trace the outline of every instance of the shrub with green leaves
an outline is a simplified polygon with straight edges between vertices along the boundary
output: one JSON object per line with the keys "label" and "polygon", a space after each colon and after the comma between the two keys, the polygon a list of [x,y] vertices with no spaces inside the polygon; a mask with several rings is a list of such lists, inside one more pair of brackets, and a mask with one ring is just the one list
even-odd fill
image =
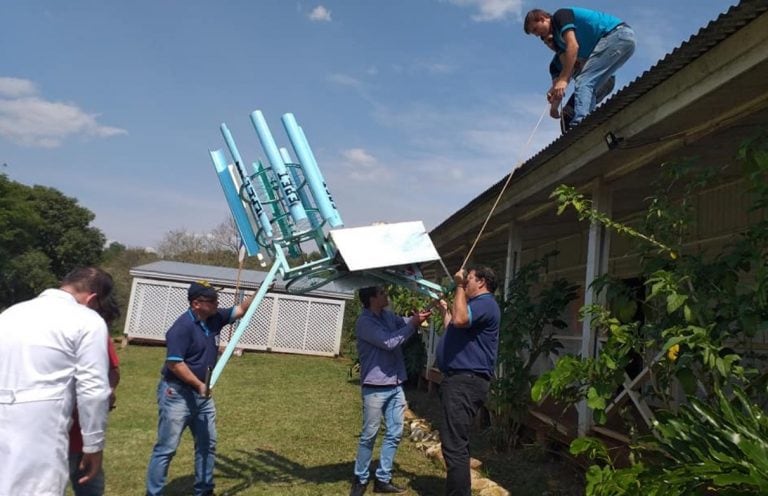
{"label": "shrub with green leaves", "polygon": [[542,281],[548,262],[558,252],[553,252],[520,268],[508,288],[508,301],[502,304],[502,313],[498,359],[499,374],[492,384],[490,398],[490,407],[492,414],[492,437],[497,448],[504,450],[514,447],[517,443],[520,429],[531,403],[530,389],[535,378],[531,370],[539,359],[558,354],[563,345],[554,337],[554,333],[567,327],[567,323],[562,318],[569,303],[577,298],[577,286],[560,277],[544,285]]}
{"label": "shrub with green leaves", "polygon": [[[718,177],[719,170],[697,168],[695,161],[663,166],[665,172],[655,190],[659,192],[650,202],[643,228],[623,225],[594,210],[589,200],[569,186],[559,186],[553,194],[561,211],[573,207],[581,219],[598,222],[637,241],[646,298],[636,300],[643,310],[643,319],[633,322],[616,316],[608,309],[595,306],[582,310],[606,341],[596,358],[563,357],[553,370],[541,376],[531,392],[536,401],[549,395],[570,404],[586,399],[598,423],[607,421],[606,408],[623,383],[628,351],[639,353],[651,369],[646,386],[638,393],[657,407],[657,421],[650,427],[655,438],[638,440],[632,447],[631,466],[618,469],[594,441],[576,440],[571,447],[575,454],[591,453],[598,462],[587,473],[589,495],[628,494],[768,494],[768,425],[762,407],[766,400],[765,377],[756,368],[766,360],[753,345],[753,338],[768,328],[768,222],[762,214],[718,253],[693,252],[685,246],[695,225],[697,193]],[[743,145],[737,157],[744,170],[744,182],[751,199],[750,212],[763,211],[768,204],[768,135],[763,135]],[[608,291],[618,283],[602,280],[594,290]],[[684,397],[674,394],[677,384],[684,390]]]}

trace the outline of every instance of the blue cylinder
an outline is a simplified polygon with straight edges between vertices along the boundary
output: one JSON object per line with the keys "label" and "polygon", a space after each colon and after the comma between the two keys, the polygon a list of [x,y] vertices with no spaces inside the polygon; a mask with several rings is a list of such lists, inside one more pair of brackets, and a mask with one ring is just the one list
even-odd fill
{"label": "blue cylinder", "polygon": [[333,227],[342,227],[343,223],[336,208],[332,198],[312,152],[302,130],[298,125],[292,113],[287,113],[282,116],[283,125],[302,166],[303,171],[313,197],[322,217]]}
{"label": "blue cylinder", "polygon": [[286,203],[289,212],[295,223],[307,219],[307,214],[303,207],[290,174],[287,169],[284,163],[264,117],[260,110],[255,110],[250,116],[254,127],[260,140],[262,146],[271,165],[281,189],[283,193],[283,198]]}
{"label": "blue cylinder", "polygon": [[256,217],[261,225],[261,228],[267,237],[273,236],[270,220],[257,196],[255,189],[252,184],[243,164],[242,159],[236,146],[233,138],[225,123],[221,123],[220,129],[226,143],[235,162],[235,166],[241,179],[247,196],[247,200],[250,204]]}
{"label": "blue cylinder", "polygon": [[[319,212],[313,211],[309,211],[315,208],[310,201],[306,191],[301,185],[302,180],[298,172],[295,167],[288,167],[288,169],[294,182],[297,187],[297,192],[304,208],[307,213],[311,226],[313,229],[318,227],[321,223],[318,219]],[[279,150],[282,158],[285,164],[293,163],[288,151],[286,148],[281,147]]]}
{"label": "blue cylinder", "polygon": [[227,165],[227,161],[224,153],[221,149],[214,151],[210,151],[211,158],[213,162],[227,202],[234,219],[244,245],[249,256],[253,256],[259,254],[259,249],[255,234],[250,220],[244,207],[242,199],[238,195]]}
{"label": "blue cylinder", "polygon": [[[285,216],[280,203],[275,201],[275,195],[271,184],[263,165],[261,161],[252,164],[254,170],[260,179],[272,210],[273,219],[276,219],[278,227],[283,238],[288,239],[292,234],[288,220]],[[295,258],[301,255],[299,251],[292,243],[289,247],[289,253],[291,257]]]}

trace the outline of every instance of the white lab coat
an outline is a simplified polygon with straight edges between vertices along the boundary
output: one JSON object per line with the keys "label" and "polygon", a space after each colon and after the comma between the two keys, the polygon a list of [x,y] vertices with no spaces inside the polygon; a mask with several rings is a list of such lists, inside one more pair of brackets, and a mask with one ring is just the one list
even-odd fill
{"label": "white lab coat", "polygon": [[72,294],[58,289],[48,289],[35,299],[12,306],[0,315],[0,496],[63,496],[68,480],[68,433],[75,401],[78,407],[85,452],[103,451],[110,390],[108,380],[107,328],[103,320],[95,311],[77,303]]}

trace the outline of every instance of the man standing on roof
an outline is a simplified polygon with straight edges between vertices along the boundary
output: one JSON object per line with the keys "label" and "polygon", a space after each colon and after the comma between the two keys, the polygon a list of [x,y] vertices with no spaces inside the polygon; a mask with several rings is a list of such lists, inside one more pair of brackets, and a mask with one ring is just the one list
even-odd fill
{"label": "man standing on roof", "polygon": [[157,442],[153,449],[147,473],[146,492],[147,496],[157,496],[163,493],[169,466],[178,446],[184,429],[189,427],[195,441],[195,473],[194,496],[212,496],[214,487],[213,477],[216,443],[215,406],[207,388],[206,378],[216,361],[218,348],[216,340],[222,328],[229,323],[242,317],[250,307],[253,297],[247,297],[237,306],[229,308],[218,308],[218,293],[207,281],[192,282],[188,290],[189,309],[180,316],[166,333],[167,354],[157,391],[159,415]]}
{"label": "man standing on roof", "polygon": [[[564,134],[569,128],[574,115],[574,106],[575,94],[572,94],[565,105],[563,107],[561,112],[559,108],[561,102],[550,98],[550,116],[556,119],[560,119],[561,131]],[[555,52],[549,66],[549,70],[552,83],[554,84],[559,77],[563,67],[562,62],[564,58],[564,52],[558,50],[554,43],[554,36],[550,34],[542,40],[546,46]],[[603,100],[614,89],[615,83],[615,75],[611,75],[602,85],[597,87],[595,94],[595,98],[596,104]],[[582,66],[578,60],[575,69],[577,75]]]}
{"label": "man standing on roof", "polygon": [[[571,122],[571,128],[580,123],[596,106],[596,92],[629,58],[635,51],[635,33],[627,24],[612,15],[582,8],[558,9],[553,15],[538,8],[527,12],[524,23],[525,34],[533,34],[544,40],[551,34],[557,50],[563,52],[562,69],[546,95],[551,103],[558,104],[564,97],[568,83],[573,78],[575,102],[574,116]],[[577,75],[575,71],[577,60],[583,61],[581,70]]]}

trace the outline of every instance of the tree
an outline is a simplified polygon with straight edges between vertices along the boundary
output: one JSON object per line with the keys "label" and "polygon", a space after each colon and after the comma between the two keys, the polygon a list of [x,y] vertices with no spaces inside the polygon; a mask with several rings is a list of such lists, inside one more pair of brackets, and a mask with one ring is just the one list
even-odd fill
{"label": "tree", "polygon": [[233,218],[230,215],[212,230],[208,239],[211,245],[210,248],[233,253],[236,257],[239,253],[241,244],[240,235]]}
{"label": "tree", "polygon": [[58,190],[43,186],[27,186],[11,180],[5,174],[0,174],[0,308],[33,297],[42,290],[53,285],[76,266],[96,265],[100,262],[104,237],[100,230],[89,225],[95,216],[90,210],[79,205],[77,200],[66,196]]}
{"label": "tree", "polygon": [[[111,332],[115,334],[121,334],[124,326],[130,295],[132,283],[132,278],[130,274],[131,269],[138,266],[157,261],[159,257],[154,253],[142,248],[126,248],[118,243],[112,243],[105,252],[113,254],[106,257],[102,268],[112,275],[114,282],[114,289],[116,300],[121,311],[121,316],[112,323],[110,327]],[[123,249],[118,251],[116,245],[123,247]]]}
{"label": "tree", "polygon": [[[227,218],[210,232],[201,234],[189,231],[183,228],[172,230],[166,233],[158,246],[157,251],[161,258],[176,261],[226,267],[239,267],[240,235],[233,220]],[[259,262],[255,257],[246,258],[243,268],[253,270],[263,270]]]}
{"label": "tree", "polygon": [[119,242],[113,241],[106,248],[103,253],[103,261],[107,262],[114,259],[118,257],[126,251],[127,247]]}

